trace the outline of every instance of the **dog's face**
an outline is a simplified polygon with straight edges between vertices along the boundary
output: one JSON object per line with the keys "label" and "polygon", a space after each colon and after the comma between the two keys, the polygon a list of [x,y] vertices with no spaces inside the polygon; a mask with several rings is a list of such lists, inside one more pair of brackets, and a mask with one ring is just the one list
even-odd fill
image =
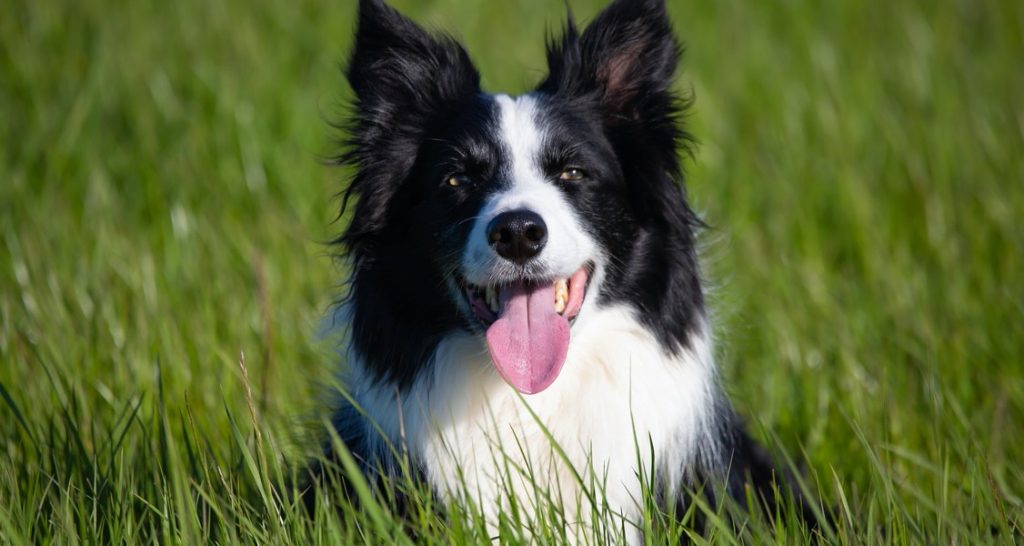
{"label": "dog's face", "polygon": [[[681,188],[677,149],[684,137],[677,124],[679,103],[669,88],[680,50],[672,35],[662,0],[616,0],[580,37],[570,22],[561,43],[549,46],[549,76],[535,91],[515,98],[481,92],[476,71],[464,50],[450,38],[434,38],[378,0],[361,0],[356,46],[347,74],[357,97],[350,150],[343,159],[358,168],[347,197],[359,196],[351,223],[342,239],[354,256],[355,343],[366,354],[378,354],[389,334],[420,339],[399,341],[375,365],[383,375],[400,379],[415,372],[439,337],[460,329],[484,337],[496,369],[509,384],[524,393],[538,393],[555,381],[568,353],[573,325],[585,323],[586,314],[603,306],[625,304],[662,339],[668,351],[679,349],[701,306],[692,236],[693,221]],[[678,309],[667,307],[665,299],[674,297]]]}

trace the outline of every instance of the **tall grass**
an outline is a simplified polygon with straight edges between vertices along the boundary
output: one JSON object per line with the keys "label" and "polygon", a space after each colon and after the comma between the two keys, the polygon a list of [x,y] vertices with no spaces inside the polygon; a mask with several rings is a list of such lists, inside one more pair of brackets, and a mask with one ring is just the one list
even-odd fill
{"label": "tall grass", "polygon": [[[489,532],[472,506],[441,507],[417,484],[397,484],[411,493],[413,517],[398,521],[388,502],[363,502],[357,509],[339,494],[309,515],[289,496],[297,462],[313,456],[337,357],[315,334],[344,277],[324,244],[342,227],[333,221],[345,173],[324,168],[319,160],[335,150],[328,122],[340,118],[348,91],[337,69],[351,41],[352,2],[141,2],[14,0],[0,14],[0,444],[0,543],[485,543]],[[701,145],[688,163],[690,197],[708,220],[705,257],[717,327],[718,357],[727,388],[759,438],[806,466],[808,486],[837,510],[836,543],[1010,543],[1021,540],[1024,509],[1024,230],[1019,225],[1024,206],[1024,3],[1013,1],[877,1],[671,2],[670,11],[688,50],[679,86],[697,97],[689,122]],[[450,29],[466,41],[491,90],[523,91],[543,76],[543,35],[564,17],[562,2],[395,1],[396,6],[428,25]],[[708,524],[697,531],[648,507],[651,542],[803,542],[806,533],[789,515],[769,521],[696,507]],[[554,504],[511,513],[502,540],[519,543],[528,518],[544,543],[563,542],[562,511]],[[577,19],[585,21],[598,11],[601,0],[572,0]]]}

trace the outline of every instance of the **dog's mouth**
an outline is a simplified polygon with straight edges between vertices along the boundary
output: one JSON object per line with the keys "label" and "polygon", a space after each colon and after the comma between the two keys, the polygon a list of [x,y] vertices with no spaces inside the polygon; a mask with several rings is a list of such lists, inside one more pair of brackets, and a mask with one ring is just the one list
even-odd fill
{"label": "dog's mouth", "polygon": [[549,284],[552,293],[551,304],[554,312],[573,322],[581,310],[593,271],[593,265],[588,263],[575,272],[572,276],[551,281],[541,281],[526,279],[509,283],[501,283],[484,286],[478,286],[460,278],[460,283],[468,304],[474,315],[485,328],[491,326],[502,314],[512,294],[518,289],[532,293],[547,290]]}
{"label": "dog's mouth", "polygon": [[527,279],[485,286],[479,286],[463,281],[462,288],[470,309],[486,330],[486,339],[490,355],[499,374],[511,385],[524,394],[539,393],[551,385],[557,377],[567,356],[571,324],[578,316],[582,308],[593,273],[593,265],[588,263],[568,277],[551,280]]}

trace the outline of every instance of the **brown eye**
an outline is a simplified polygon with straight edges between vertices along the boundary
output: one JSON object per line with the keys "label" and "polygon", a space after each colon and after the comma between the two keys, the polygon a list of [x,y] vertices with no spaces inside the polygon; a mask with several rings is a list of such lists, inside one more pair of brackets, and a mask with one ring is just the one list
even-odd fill
{"label": "brown eye", "polygon": [[583,170],[575,168],[567,168],[560,173],[558,177],[559,181],[569,182],[573,182],[582,180],[586,177],[586,173]]}
{"label": "brown eye", "polygon": [[471,182],[470,178],[464,174],[458,174],[450,176],[445,183],[450,187],[456,188],[457,187],[468,186]]}

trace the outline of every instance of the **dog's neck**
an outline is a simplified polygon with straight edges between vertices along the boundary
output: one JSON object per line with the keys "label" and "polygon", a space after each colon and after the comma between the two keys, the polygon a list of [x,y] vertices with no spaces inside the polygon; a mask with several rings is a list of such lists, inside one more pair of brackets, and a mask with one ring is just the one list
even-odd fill
{"label": "dog's neck", "polygon": [[542,393],[525,397],[503,382],[493,368],[480,337],[461,332],[444,337],[416,380],[406,389],[373,379],[370,370],[362,369],[356,354],[348,381],[353,398],[376,423],[365,423],[366,452],[385,462],[396,446],[403,446],[437,493],[454,500],[469,494],[493,523],[511,495],[527,506],[536,506],[535,492],[548,491],[581,517],[593,512],[578,481],[602,489],[610,509],[634,523],[641,512],[642,480],[660,484],[673,499],[681,486],[706,469],[715,468],[721,456],[716,409],[721,401],[713,362],[711,342],[705,327],[691,341],[687,350],[669,353],[625,306],[593,310],[574,328],[572,345],[560,378]]}

